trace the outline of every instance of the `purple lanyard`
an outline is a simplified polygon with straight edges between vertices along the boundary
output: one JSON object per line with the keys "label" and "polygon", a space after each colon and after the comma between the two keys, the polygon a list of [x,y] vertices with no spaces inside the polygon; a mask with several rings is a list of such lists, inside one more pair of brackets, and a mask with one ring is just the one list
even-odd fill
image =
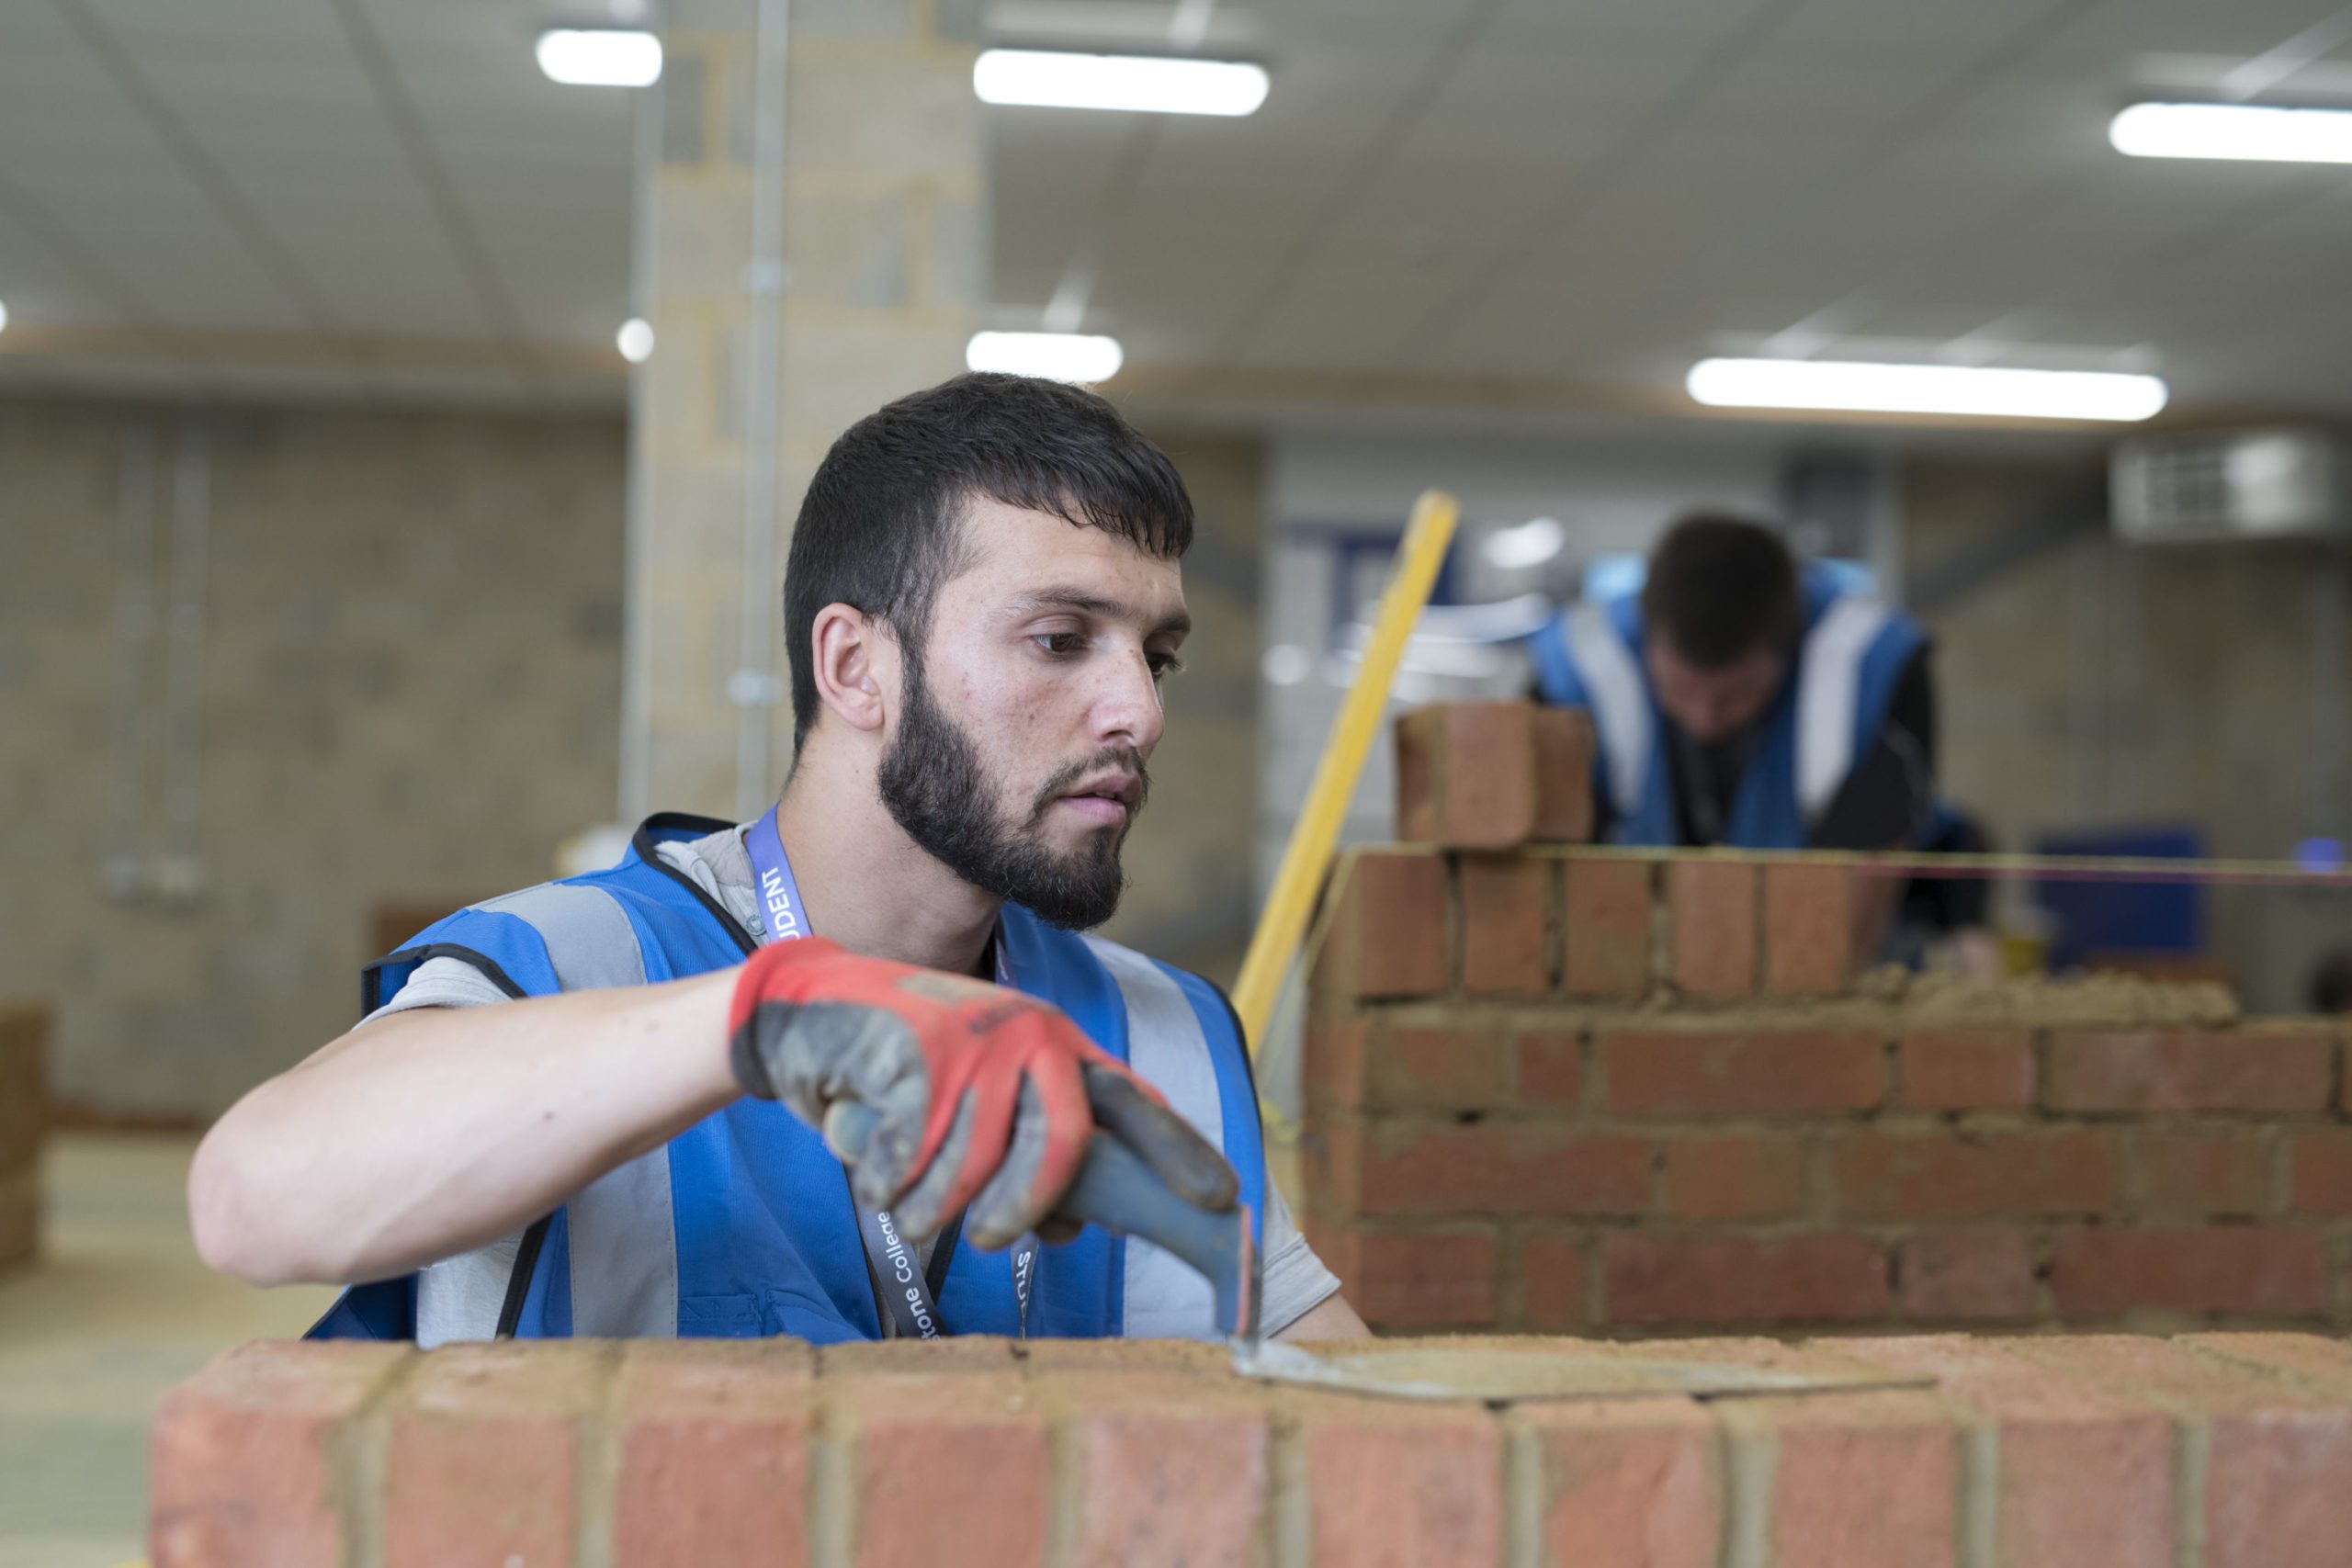
{"label": "purple lanyard", "polygon": [[[939,1316],[929,1282],[887,1211],[869,1211],[858,1209],[859,1230],[874,1273],[888,1284],[884,1295],[901,1337],[934,1338],[941,1333]],[[768,942],[786,942],[814,934],[780,837],[776,808],[772,807],[745,836]],[[1034,1266],[1041,1244],[1033,1233],[1014,1244],[1012,1265],[1021,1337],[1025,1339]],[[1000,945],[998,962],[1000,981],[1006,979]],[[952,1234],[946,1243],[952,1258]]]}
{"label": "purple lanyard", "polygon": [[796,881],[781,842],[775,807],[772,807],[745,836],[745,845],[752,865],[768,941],[774,942],[790,941],[811,934]]}

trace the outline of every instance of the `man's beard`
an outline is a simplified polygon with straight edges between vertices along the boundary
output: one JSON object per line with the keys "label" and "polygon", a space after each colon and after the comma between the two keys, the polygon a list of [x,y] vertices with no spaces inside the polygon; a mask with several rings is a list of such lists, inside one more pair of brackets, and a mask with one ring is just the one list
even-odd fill
{"label": "man's beard", "polygon": [[1099,926],[1115,913],[1125,885],[1119,858],[1125,826],[1091,830],[1074,852],[1058,852],[1044,838],[1047,814],[1062,793],[1091,774],[1114,766],[1135,773],[1139,789],[1127,818],[1142,808],[1147,780],[1141,755],[1130,748],[1114,748],[1060,769],[1035,795],[1025,821],[1010,826],[996,815],[996,785],[971,738],[932,702],[922,667],[911,660],[907,666],[906,701],[898,733],[880,761],[876,786],[890,815],[916,843],[966,882],[998,897],[1023,906],[1057,927],[1078,931]]}

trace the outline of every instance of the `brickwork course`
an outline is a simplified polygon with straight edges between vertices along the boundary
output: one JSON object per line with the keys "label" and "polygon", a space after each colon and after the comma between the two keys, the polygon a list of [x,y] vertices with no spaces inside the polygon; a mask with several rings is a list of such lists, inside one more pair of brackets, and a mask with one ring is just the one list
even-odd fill
{"label": "brickwork course", "polygon": [[[1313,976],[1304,1067],[1305,1221],[1368,1322],[1383,1331],[1514,1329],[1636,1336],[1710,1330],[2352,1325],[2352,1112],[2339,1020],[2241,1020],[2224,992],[2115,980],[1970,985],[1855,971],[1848,933],[1859,869],[1825,857],[1600,852],[1482,840],[1358,851],[1336,869]],[[1482,704],[1408,717],[1406,747],[1467,751],[1399,771],[1406,794],[1473,778],[1489,798],[1513,793],[1496,777],[1526,766],[1528,716],[1517,705]],[[1399,821],[1446,824],[1453,803],[1406,799]]]}
{"label": "brickwork course", "polygon": [[[2029,1568],[2096,1562],[2167,1568],[2317,1568],[2344,1562],[2344,1498],[2352,1484],[2352,1348],[2312,1336],[2208,1334],[2180,1337],[1905,1337],[1780,1345],[1749,1339],[1641,1346],[1643,1359],[1914,1383],[1873,1391],[1718,1399],[1667,1395],[1506,1404],[1405,1403],[1240,1381],[1219,1347],[1177,1343],[952,1341],[812,1349],[795,1341],[513,1344],[419,1351],[392,1345],[258,1343],[230,1353],[164,1400],[154,1427],[150,1551],[153,1568],[422,1568],[522,1562],[537,1568],[767,1565],[886,1568],[1193,1564],[1581,1565]],[[1631,1348],[1558,1339],[1478,1340],[1487,1357],[1622,1357]]]}

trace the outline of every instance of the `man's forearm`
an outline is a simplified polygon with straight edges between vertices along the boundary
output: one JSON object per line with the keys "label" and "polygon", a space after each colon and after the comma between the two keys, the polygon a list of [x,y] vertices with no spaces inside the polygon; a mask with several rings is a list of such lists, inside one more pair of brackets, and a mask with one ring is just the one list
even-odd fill
{"label": "man's forearm", "polygon": [[740,1096],[727,1060],[727,1022],[734,970],[683,981],[464,1009],[420,1009],[368,1023],[248,1094],[216,1124],[198,1150],[189,1180],[190,1214],[199,1252],[209,1265],[256,1283],[351,1282],[394,1276],[512,1234],[616,1166],[667,1141]]}

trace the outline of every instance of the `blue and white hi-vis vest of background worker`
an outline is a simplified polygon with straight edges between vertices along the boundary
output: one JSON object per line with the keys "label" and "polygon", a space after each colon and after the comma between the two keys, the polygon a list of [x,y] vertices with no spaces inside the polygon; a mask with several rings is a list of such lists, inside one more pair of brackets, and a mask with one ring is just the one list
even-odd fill
{"label": "blue and white hi-vis vest of background worker", "polygon": [[[1829,570],[1809,562],[1803,570],[1806,629],[1741,780],[1724,833],[1726,845],[1758,850],[1803,848],[1852,769],[1875,745],[1902,674],[1925,637],[1909,618],[1869,599],[1845,592]],[[1644,664],[1644,628],[1638,593],[1572,604],[1534,637],[1533,650],[1539,691],[1549,704],[1589,709],[1598,739],[1595,783],[1613,808],[1611,841],[1635,846],[1670,846],[1680,840],[1663,716]]]}
{"label": "blue and white hi-vis vest of background worker", "polygon": [[[494,1337],[797,1337],[817,1344],[880,1337],[882,1330],[845,1169],[817,1134],[781,1103],[746,1098],[590,1184],[533,1230],[401,1278],[347,1290],[311,1337],[413,1338],[424,1345]],[[682,978],[740,964],[756,943],[729,915],[654,851],[658,842],[698,839],[729,825],[675,814],[650,818],[619,865],[489,901],[443,919],[368,971],[365,1002],[371,1012],[433,956],[463,958],[515,998]],[[1057,931],[1022,907],[1005,906],[997,935],[1001,972],[1012,986],[1062,1008],[1097,1044],[1152,1083],[1237,1168],[1242,1200],[1262,1227],[1266,1174],[1255,1090],[1240,1032],[1224,998],[1205,981],[1099,938]],[[1214,1337],[1209,1283],[1162,1249],[1092,1228],[1036,1254],[1024,1328],[1038,1337]],[[1010,1254],[943,1240],[933,1258],[932,1293],[948,1332],[1013,1335],[1023,1329]],[[526,1292],[509,1290],[531,1237]]]}

